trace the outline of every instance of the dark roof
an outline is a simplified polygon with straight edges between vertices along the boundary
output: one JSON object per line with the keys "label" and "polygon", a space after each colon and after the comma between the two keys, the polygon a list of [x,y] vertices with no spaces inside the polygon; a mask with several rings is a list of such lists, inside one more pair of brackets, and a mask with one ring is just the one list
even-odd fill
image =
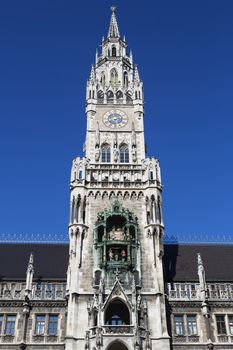
{"label": "dark roof", "polygon": [[191,245],[193,244],[186,245],[180,244],[166,244],[164,247],[164,259],[165,279],[168,281],[198,281],[197,268],[197,253],[200,253],[202,258],[205,269],[207,281],[233,281],[233,245],[225,245],[199,244]]}
{"label": "dark roof", "polygon": [[[165,279],[168,281],[198,281],[197,268],[197,253],[200,253],[205,267],[207,281],[233,281],[233,245],[201,245],[165,244],[164,249],[164,261]],[[32,251],[34,254],[34,268],[35,272],[34,279],[51,280],[66,280],[66,273],[68,264],[69,250],[68,243],[60,244],[10,244],[0,243],[0,278],[11,280],[25,280],[26,276],[26,271],[30,254]]]}
{"label": "dark roof", "polygon": [[0,279],[14,279],[25,280],[27,267],[30,255],[30,253],[34,253],[34,271],[35,269],[34,278],[37,279],[44,279],[65,280],[68,263],[69,252],[69,248],[68,244],[0,244]]}

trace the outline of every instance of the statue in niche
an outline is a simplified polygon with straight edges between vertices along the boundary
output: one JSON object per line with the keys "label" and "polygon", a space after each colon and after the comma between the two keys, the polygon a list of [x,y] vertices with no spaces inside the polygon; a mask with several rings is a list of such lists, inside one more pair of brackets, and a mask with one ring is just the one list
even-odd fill
{"label": "statue in niche", "polygon": [[114,253],[112,249],[113,248],[110,248],[108,253],[109,257],[110,262],[111,261],[114,260]]}
{"label": "statue in niche", "polygon": [[124,249],[122,249],[120,254],[121,256],[122,261],[124,262],[126,258],[126,253]]}
{"label": "statue in niche", "polygon": [[136,148],[134,145],[132,148],[132,158],[133,162],[136,162],[137,160],[137,153]]}
{"label": "statue in niche", "polygon": [[99,161],[100,157],[100,151],[99,146],[96,146],[95,149],[95,160],[98,161]]}
{"label": "statue in niche", "polygon": [[119,157],[119,152],[116,145],[114,145],[113,153],[114,161],[117,162]]}

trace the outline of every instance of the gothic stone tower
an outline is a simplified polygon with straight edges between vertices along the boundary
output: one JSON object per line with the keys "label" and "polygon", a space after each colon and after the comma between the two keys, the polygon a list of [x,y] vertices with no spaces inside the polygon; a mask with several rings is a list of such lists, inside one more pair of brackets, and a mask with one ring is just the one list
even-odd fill
{"label": "gothic stone tower", "polygon": [[96,350],[158,350],[169,349],[169,340],[166,321],[163,270],[162,263],[164,230],[162,212],[162,188],[159,163],[156,158],[146,158],[144,138],[144,108],[143,85],[140,79],[137,66],[133,64],[132,53],[128,54],[125,39],[120,36],[114,8],[113,6],[107,38],[102,38],[101,53],[96,52],[96,62],[92,67],[86,90],[86,112],[87,124],[85,148],[85,157],[73,159],[70,187],[70,213],[69,234],[70,244],[67,283],[68,304],[66,350]]}

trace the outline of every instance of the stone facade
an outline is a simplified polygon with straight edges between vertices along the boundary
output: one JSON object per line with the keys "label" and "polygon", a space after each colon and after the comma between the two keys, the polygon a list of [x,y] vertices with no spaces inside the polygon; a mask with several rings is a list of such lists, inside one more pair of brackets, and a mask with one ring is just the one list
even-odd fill
{"label": "stone facade", "polygon": [[198,253],[196,266],[197,270],[195,281],[174,280],[164,277],[164,230],[162,206],[162,186],[159,162],[156,158],[147,158],[145,152],[144,129],[144,107],[143,84],[139,76],[138,67],[134,64],[132,53],[128,53],[125,39],[120,36],[114,8],[113,6],[108,34],[102,41],[101,52],[96,51],[96,63],[92,67],[86,90],[86,115],[87,123],[85,147],[85,156],[75,158],[72,163],[70,186],[69,259],[66,276],[61,280],[56,279],[56,270],[53,278],[35,280],[33,255],[30,255],[25,280],[20,277],[2,280],[0,284],[0,349],[33,349],[102,350],[233,349],[233,284],[228,281],[221,282],[207,282],[202,256]]}

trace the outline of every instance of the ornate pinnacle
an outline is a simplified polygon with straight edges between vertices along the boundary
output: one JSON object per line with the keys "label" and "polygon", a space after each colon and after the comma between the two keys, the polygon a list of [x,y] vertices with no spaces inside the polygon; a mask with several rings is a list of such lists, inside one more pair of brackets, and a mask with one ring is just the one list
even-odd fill
{"label": "ornate pinnacle", "polygon": [[34,256],[32,252],[30,255],[28,266],[28,270],[33,270]]}
{"label": "ornate pinnacle", "polygon": [[116,8],[115,6],[111,6],[112,15],[111,16],[110,24],[108,33],[108,37],[110,37],[119,38],[120,36],[120,35],[119,31],[116,17],[115,12]]}
{"label": "ornate pinnacle", "polygon": [[140,82],[140,79],[137,65],[135,65],[135,70],[134,74],[135,72],[134,77],[135,81]]}
{"label": "ornate pinnacle", "polygon": [[92,63],[90,75],[90,79],[88,80],[93,81],[94,81],[95,75],[94,66]]}
{"label": "ornate pinnacle", "polygon": [[200,266],[201,264],[203,267],[203,263],[200,253],[198,253],[197,256],[198,265]]}

